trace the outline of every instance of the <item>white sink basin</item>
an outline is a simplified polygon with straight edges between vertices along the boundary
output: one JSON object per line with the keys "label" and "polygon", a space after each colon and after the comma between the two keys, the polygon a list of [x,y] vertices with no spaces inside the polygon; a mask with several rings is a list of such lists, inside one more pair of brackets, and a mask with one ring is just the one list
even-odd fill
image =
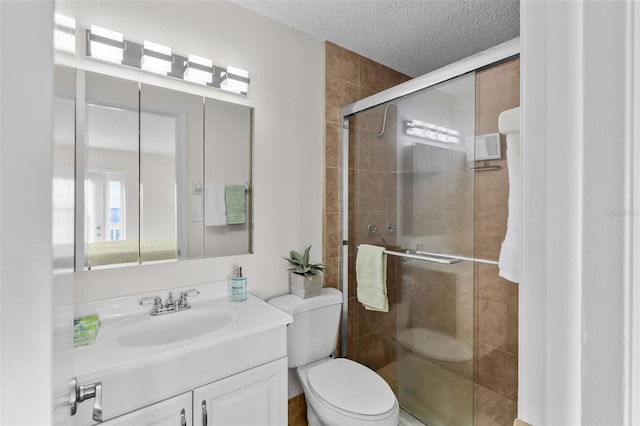
{"label": "white sink basin", "polygon": [[237,310],[229,306],[218,304],[210,304],[201,306],[194,306],[190,309],[178,312],[156,316],[146,315],[142,317],[139,315],[123,320],[112,326],[111,332],[115,337],[116,342],[122,346],[133,347],[139,347],[163,345],[180,342],[220,331],[232,325],[237,316]]}

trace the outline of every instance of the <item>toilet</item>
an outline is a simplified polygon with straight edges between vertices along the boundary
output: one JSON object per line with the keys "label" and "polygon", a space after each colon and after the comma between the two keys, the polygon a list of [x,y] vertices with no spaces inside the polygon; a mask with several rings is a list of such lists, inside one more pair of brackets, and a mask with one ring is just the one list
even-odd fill
{"label": "toilet", "polygon": [[399,405],[393,392],[386,382],[374,371],[354,361],[344,358],[332,358],[331,355],[335,349],[342,305],[342,292],[333,288],[323,288],[320,295],[304,299],[290,294],[270,299],[269,304],[291,315],[295,320],[287,327],[287,351],[289,368],[297,368],[297,374],[303,389],[307,405],[307,418],[310,426],[323,425],[356,426],[397,426],[399,422]]}

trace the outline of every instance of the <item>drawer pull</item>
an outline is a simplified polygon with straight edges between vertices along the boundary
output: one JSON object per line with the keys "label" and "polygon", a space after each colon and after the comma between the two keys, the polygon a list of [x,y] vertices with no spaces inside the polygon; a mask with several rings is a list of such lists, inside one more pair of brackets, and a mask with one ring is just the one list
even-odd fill
{"label": "drawer pull", "polygon": [[202,416],[203,426],[207,426],[208,422],[208,419],[206,406],[206,402],[207,401],[203,400],[201,405],[202,409]]}

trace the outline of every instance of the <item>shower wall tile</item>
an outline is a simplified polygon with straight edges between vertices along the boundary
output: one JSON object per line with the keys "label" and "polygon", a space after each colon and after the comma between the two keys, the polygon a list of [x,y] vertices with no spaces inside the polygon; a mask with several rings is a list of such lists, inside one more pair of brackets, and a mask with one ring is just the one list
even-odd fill
{"label": "shower wall tile", "polygon": [[447,291],[440,290],[427,286],[415,286],[414,289],[412,311],[413,309],[413,319],[425,323],[430,329],[454,336],[455,336],[457,328],[457,302],[455,294]]}
{"label": "shower wall tile", "polygon": [[403,83],[411,79],[410,77],[400,72],[387,68],[386,84],[386,88],[390,88]]}
{"label": "shower wall tile", "polygon": [[518,394],[518,356],[510,353],[505,353],[505,396],[506,396],[512,399],[517,400]]}
{"label": "shower wall tile", "polygon": [[335,77],[339,79],[344,80],[353,84],[358,84],[359,74],[359,55],[351,51],[329,42],[325,42],[325,71],[327,76],[331,77]]}
{"label": "shower wall tile", "polygon": [[342,106],[355,102],[359,96],[359,89],[357,84],[353,84],[337,78],[326,76],[325,79],[325,120],[330,122],[339,123],[340,121],[340,110]]}
{"label": "shower wall tile", "polygon": [[493,301],[485,295],[482,297],[476,297],[476,315],[477,339],[479,343],[486,344],[502,351],[506,351],[507,345],[507,305]]}
{"label": "shower wall tile", "polygon": [[[332,191],[325,191],[325,212],[341,212],[341,195],[340,191],[330,190]],[[340,169],[336,167],[325,167],[325,186],[328,188],[340,188],[341,178]]]}
{"label": "shower wall tile", "polygon": [[499,258],[500,248],[506,232],[507,218],[507,212],[490,212],[476,211],[476,238],[475,247],[476,257],[492,260],[496,260]]}
{"label": "shower wall tile", "polygon": [[386,210],[386,173],[366,170],[358,170],[357,175],[357,209],[360,211],[377,212]]}
{"label": "shower wall tile", "polygon": [[[476,382],[498,393],[508,401],[517,399],[518,308],[518,285],[498,277],[498,268],[490,265],[477,264],[475,268],[475,330]],[[505,137],[501,136],[502,159],[490,161],[490,165],[497,165],[502,168],[495,171],[475,172],[475,257],[497,260],[506,229],[508,213],[508,194],[509,188]],[[501,112],[519,105],[519,60],[516,59],[476,73],[476,134],[494,133],[498,131],[498,117]],[[503,415],[497,407],[498,414]]]}
{"label": "shower wall tile", "polygon": [[326,232],[323,233],[324,248],[323,253],[323,258],[326,259],[336,257],[340,257],[341,253],[340,246],[341,248],[340,231],[340,213],[325,213],[324,218]]}
{"label": "shower wall tile", "polygon": [[324,259],[323,263],[326,263],[327,267],[324,273],[324,277],[323,286],[328,287],[339,288],[340,264],[340,259],[341,258],[337,257],[330,258]]}
{"label": "shower wall tile", "polygon": [[390,330],[386,330],[379,332],[373,333],[360,338],[354,341],[354,359],[374,370],[379,369],[395,361],[396,353],[396,345],[395,338],[389,335]]}
{"label": "shower wall tile", "polygon": [[396,304],[397,300],[395,288],[388,290],[389,310],[388,312],[381,312],[366,310],[360,303],[356,312],[358,316],[358,336],[364,336],[378,332],[387,332],[387,336],[394,337],[396,328]]}
{"label": "shower wall tile", "polygon": [[477,211],[499,211],[504,212],[508,210],[508,197],[509,191],[508,172],[506,159],[492,161],[492,165],[500,166],[499,170],[487,172],[478,172],[476,177],[477,181],[476,204]]}
{"label": "shower wall tile", "polygon": [[325,122],[325,167],[340,167],[341,150],[340,141],[340,125],[336,123]]}
{"label": "shower wall tile", "polygon": [[[390,305],[390,314],[366,312],[355,296],[355,256],[357,243],[382,244],[392,246],[396,240],[396,233],[387,233],[386,225],[397,221],[396,204],[391,202],[391,194],[395,193],[397,182],[390,172],[395,170],[395,144],[390,144],[392,135],[395,131],[395,108],[391,107],[388,111],[386,135],[379,139],[376,134],[381,130],[384,107],[374,108],[350,120],[349,133],[349,193],[348,206],[342,206],[340,197],[341,175],[340,169],[342,160],[340,110],[343,106],[410,79],[404,75],[331,43],[325,42],[325,191],[323,209],[323,261],[331,266],[326,273],[324,286],[339,285],[339,278],[341,258],[341,214],[348,214],[349,233],[348,286],[348,357],[359,361],[375,369],[388,365],[395,360],[395,323],[400,280],[396,278],[402,274],[401,265],[390,262],[388,280]],[[380,231],[374,235],[368,235],[367,226],[374,222]],[[360,315],[363,319],[361,323],[357,320]]]}
{"label": "shower wall tile", "polygon": [[497,117],[502,111],[513,108],[519,105],[519,94],[519,83],[515,84],[515,74],[513,61],[509,61],[476,73],[476,132],[480,135],[490,133],[494,133],[498,131],[498,126]]}
{"label": "shower wall tile", "polygon": [[514,354],[518,354],[518,306],[509,304],[507,307],[507,347],[506,349],[508,353]]}
{"label": "shower wall tile", "polygon": [[361,57],[359,61],[359,85],[374,91],[379,92],[387,88],[387,70],[388,68],[368,58]]}
{"label": "shower wall tile", "polygon": [[505,395],[505,368],[506,367],[505,352],[496,349],[488,345],[480,343],[476,343],[476,347],[475,382],[500,394]]}
{"label": "shower wall tile", "polygon": [[[355,261],[355,255],[350,255],[348,261],[348,294],[350,298],[356,298],[356,287],[355,282],[356,284]],[[356,337],[356,334],[350,334],[352,338]],[[349,252],[351,253],[355,253],[355,250]]]}
{"label": "shower wall tile", "polygon": [[385,156],[386,151],[385,146],[389,143],[377,136],[377,130],[370,130],[359,128],[358,133],[357,162],[357,168],[363,170],[387,172],[387,164]]}
{"label": "shower wall tile", "polygon": [[[361,112],[356,115],[355,120],[355,124],[358,128],[372,131],[377,133],[381,131],[382,127],[385,105],[380,105]],[[366,93],[361,92],[360,95],[366,95],[363,97],[367,97],[377,92],[374,91],[370,92],[369,89],[365,89]]]}

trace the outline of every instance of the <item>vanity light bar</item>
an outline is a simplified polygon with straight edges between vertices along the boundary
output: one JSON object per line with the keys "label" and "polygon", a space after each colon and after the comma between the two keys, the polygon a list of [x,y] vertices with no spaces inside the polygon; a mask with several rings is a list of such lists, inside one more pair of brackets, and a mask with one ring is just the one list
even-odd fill
{"label": "vanity light bar", "polygon": [[187,63],[187,67],[184,73],[184,79],[187,80],[202,84],[210,84],[213,80],[214,70],[212,60],[195,55],[189,54]]}
{"label": "vanity light bar", "polygon": [[89,31],[88,44],[88,56],[114,63],[122,63],[124,54],[125,45],[122,34],[108,29],[93,25]]}
{"label": "vanity light bar", "polygon": [[170,47],[147,41],[141,44],[125,40],[122,34],[102,27],[93,26],[86,30],[86,56],[95,59],[123,65],[156,73],[202,85],[221,89],[230,92],[243,95],[247,94],[250,81],[248,72],[239,68],[229,66],[225,68],[214,65],[212,60],[191,54],[185,56],[174,53]]}
{"label": "vanity light bar", "polygon": [[248,76],[248,72],[244,70],[235,67],[229,66],[228,67],[225,75],[226,79],[222,81],[221,89],[236,93],[246,93],[248,89],[248,85],[249,81]]}
{"label": "vanity light bar", "polygon": [[155,43],[149,41],[145,41],[143,47],[143,55],[141,61],[141,68],[148,71],[164,74],[165,75],[172,71],[173,58],[170,47],[165,46]]}
{"label": "vanity light bar", "polygon": [[458,131],[416,120],[409,121],[406,121],[406,130],[405,131],[407,135],[415,136],[443,143],[459,143],[459,138],[460,134]]}

